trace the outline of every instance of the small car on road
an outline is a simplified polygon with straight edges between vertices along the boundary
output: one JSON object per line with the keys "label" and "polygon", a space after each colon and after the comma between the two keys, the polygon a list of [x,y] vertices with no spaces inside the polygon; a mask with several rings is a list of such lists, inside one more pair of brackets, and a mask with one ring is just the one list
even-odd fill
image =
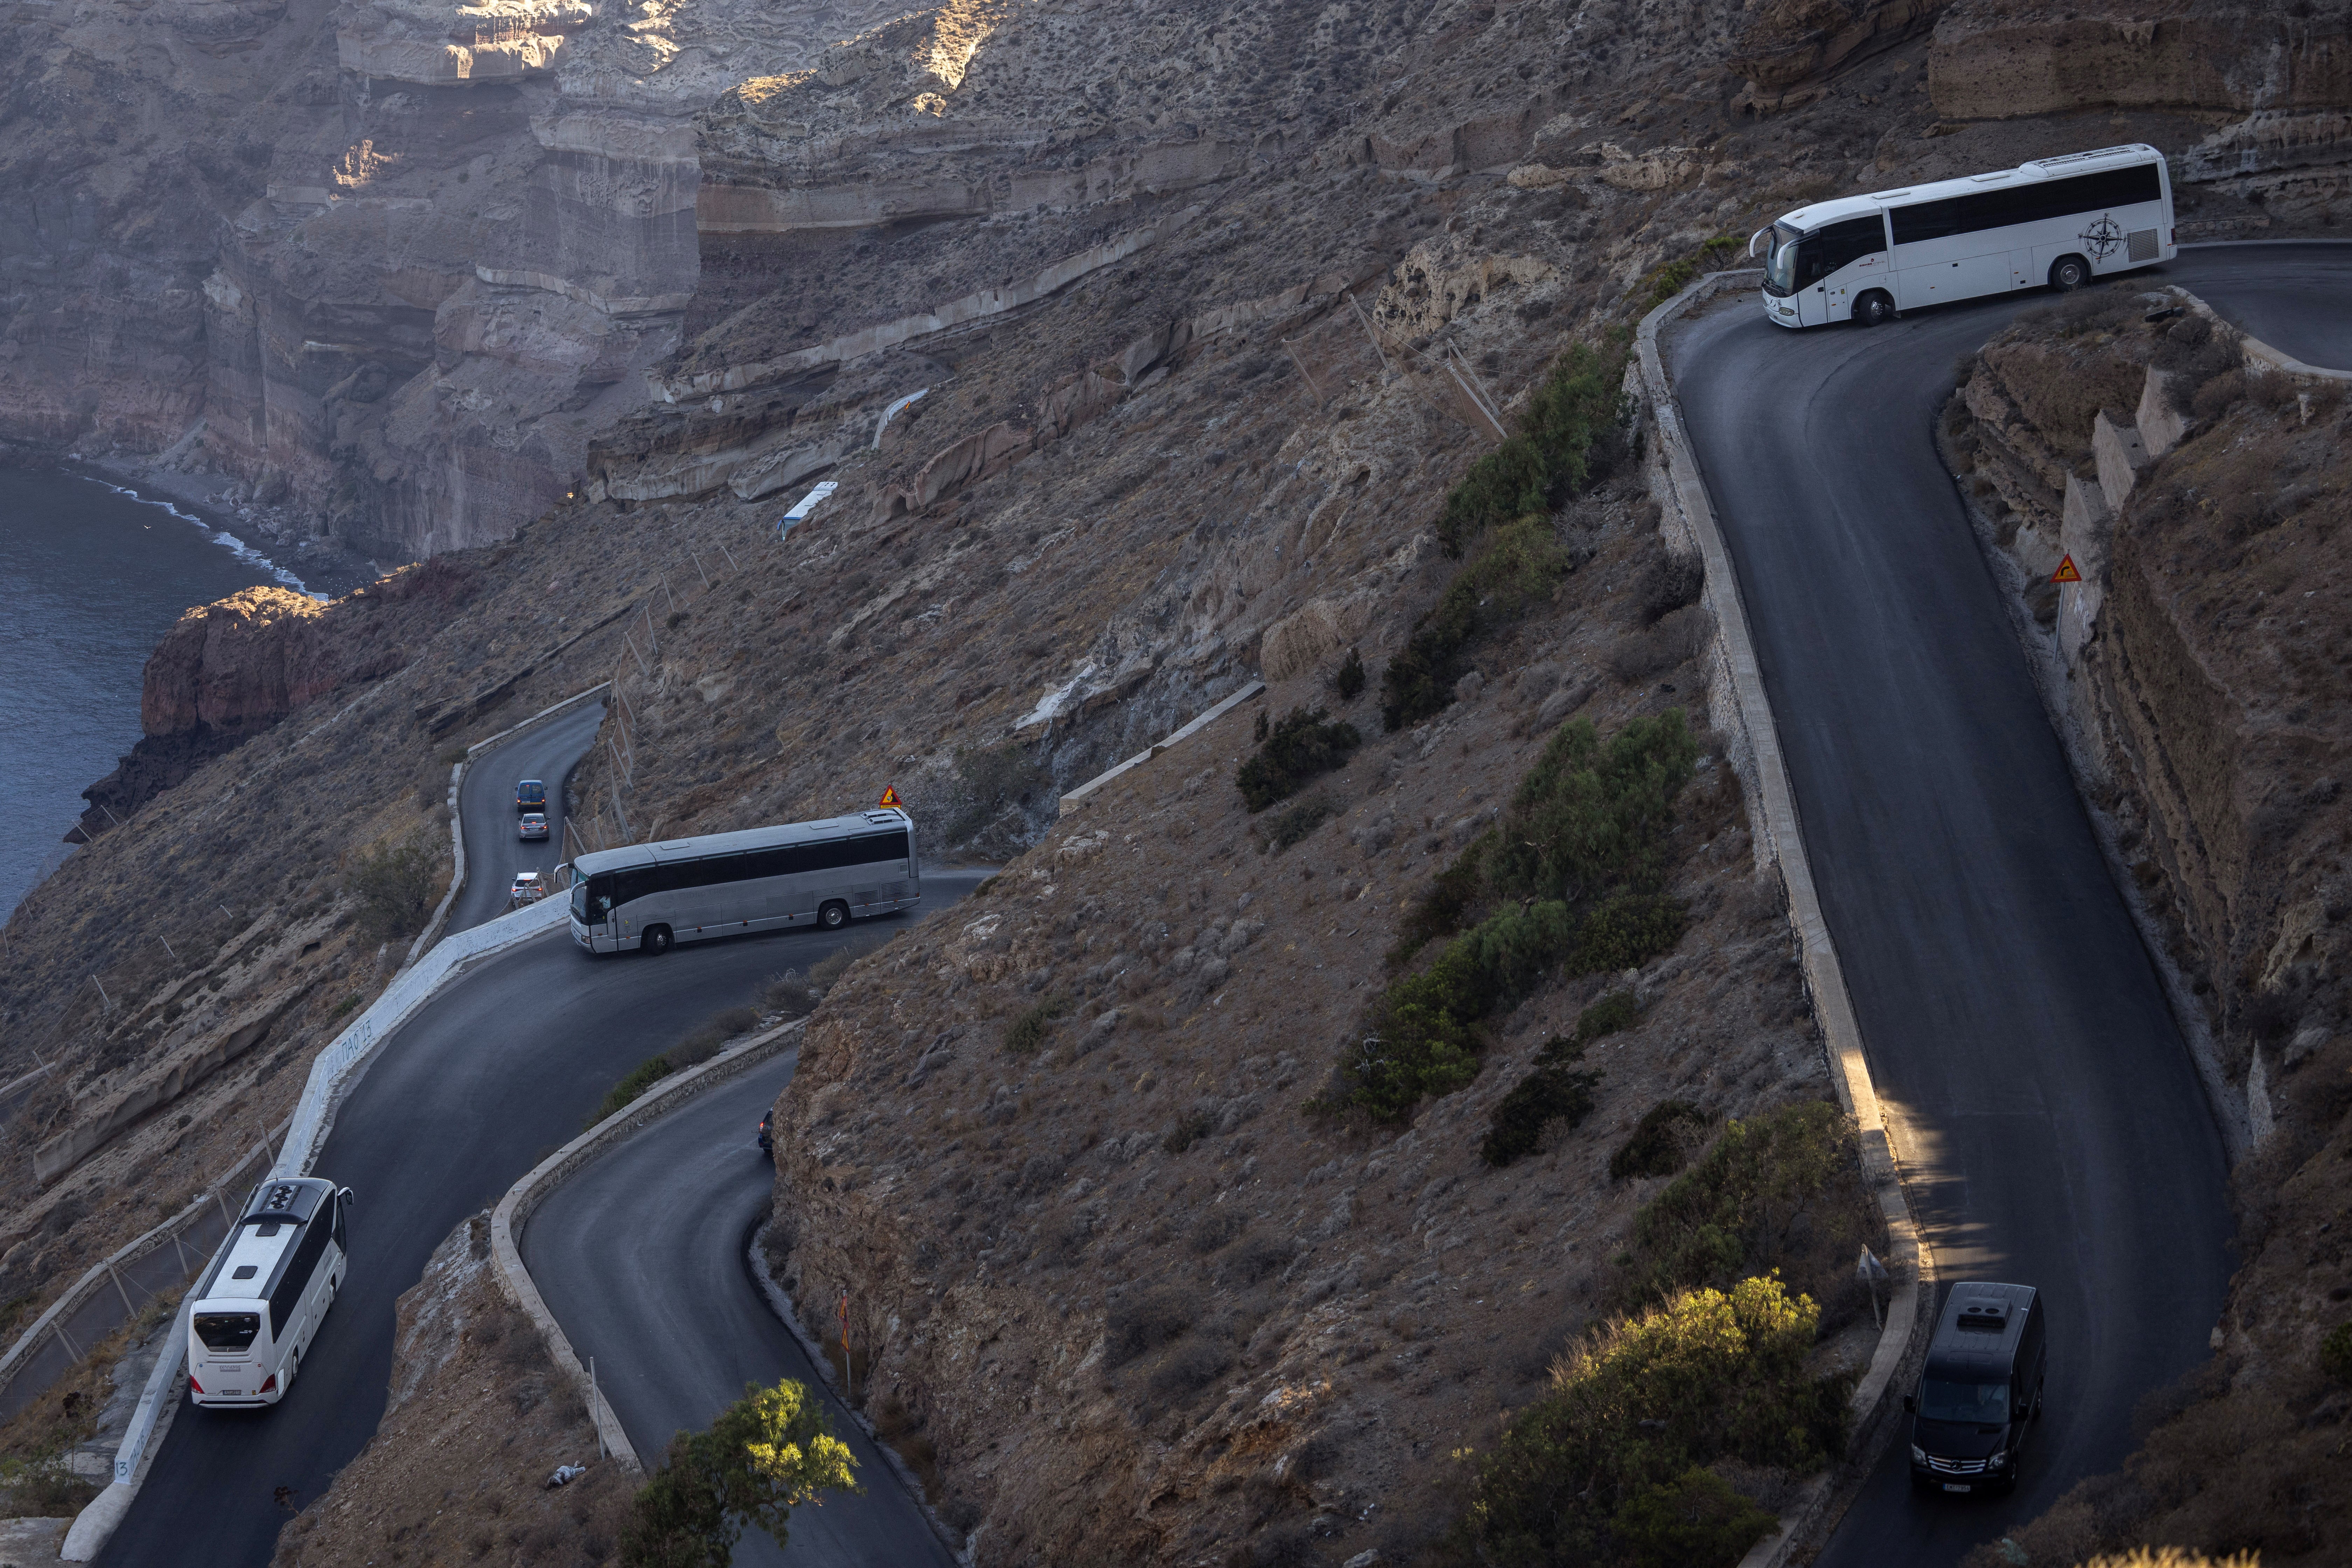
{"label": "small car on road", "polygon": [[772,1111],[763,1114],[759,1124],[758,1145],[762,1153],[772,1159]]}
{"label": "small car on road", "polygon": [[524,779],[518,782],[516,798],[516,807],[519,813],[543,813],[547,804],[547,790],[544,782],[537,779]]}
{"label": "small car on road", "polygon": [[509,908],[519,908],[539,901],[546,896],[547,889],[539,872],[528,870],[516,873],[509,893]]}
{"label": "small car on road", "polygon": [[547,817],[541,813],[527,813],[519,819],[519,837],[523,840],[544,840],[549,837],[550,828]]}

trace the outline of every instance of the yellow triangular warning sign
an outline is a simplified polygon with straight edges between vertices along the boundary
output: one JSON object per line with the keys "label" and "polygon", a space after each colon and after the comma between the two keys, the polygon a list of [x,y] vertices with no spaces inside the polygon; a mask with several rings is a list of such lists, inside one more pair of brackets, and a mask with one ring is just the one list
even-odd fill
{"label": "yellow triangular warning sign", "polygon": [[[877,805],[882,808],[898,808],[902,804],[893,786],[887,786]],[[2068,568],[2071,570],[2071,562]]]}
{"label": "yellow triangular warning sign", "polygon": [[2051,581],[2054,584],[2080,584],[2083,580],[2070,553],[2063,557]]}

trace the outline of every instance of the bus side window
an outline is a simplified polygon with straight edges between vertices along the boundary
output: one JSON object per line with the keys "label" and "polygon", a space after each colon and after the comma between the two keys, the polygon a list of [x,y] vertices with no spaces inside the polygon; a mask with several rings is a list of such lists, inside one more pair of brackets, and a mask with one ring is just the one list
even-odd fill
{"label": "bus side window", "polygon": [[1885,222],[1879,215],[1832,223],[1806,244],[1800,261],[1800,283],[1816,282],[1861,258],[1886,249]]}

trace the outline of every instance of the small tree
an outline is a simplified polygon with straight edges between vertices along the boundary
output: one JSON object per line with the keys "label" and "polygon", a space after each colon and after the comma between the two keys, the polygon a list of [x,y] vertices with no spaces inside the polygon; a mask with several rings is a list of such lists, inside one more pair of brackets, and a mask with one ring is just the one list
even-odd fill
{"label": "small tree", "polygon": [[622,1539],[621,1560],[625,1568],[729,1568],[734,1545],[747,1524],[756,1524],[782,1547],[791,1508],[817,1501],[825,1490],[858,1491],[851,1452],[832,1432],[822,1409],[803,1384],[787,1378],[770,1389],[747,1384],[745,1395],[720,1413],[704,1433],[676,1435],[657,1471],[639,1491]]}

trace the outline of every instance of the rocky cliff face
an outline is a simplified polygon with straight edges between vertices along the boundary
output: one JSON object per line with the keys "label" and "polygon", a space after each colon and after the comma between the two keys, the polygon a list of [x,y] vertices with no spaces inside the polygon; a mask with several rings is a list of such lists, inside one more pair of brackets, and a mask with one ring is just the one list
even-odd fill
{"label": "rocky cliff face", "polygon": [[[2231,333],[2125,284],[2040,313],[1988,347],[1954,407],[1948,434],[1996,549],[2025,594],[2020,621],[2154,937],[2183,980],[2176,999],[2192,1032],[2208,1035],[2229,1114],[2242,1113],[2250,1149],[2235,1173],[2244,1256],[2207,1371],[2155,1404],[2162,1422],[2123,1473],[2086,1482],[2016,1538],[2034,1560],[2070,1560],[2152,1538],[2217,1551],[2259,1548],[2265,1562],[2319,1563],[2337,1554],[2352,1506],[2336,1455],[2347,1405],[2321,1347],[2352,1294],[2352,1254],[2331,1237],[2347,1202],[2347,1068],[2352,1067],[2352,867],[2345,853],[2352,800],[2339,785],[2352,759],[2343,664],[2352,604],[2338,537],[2347,521],[2342,388],[2249,374]],[[2047,581],[2062,557],[2074,559],[2084,581],[2059,588]]]}

